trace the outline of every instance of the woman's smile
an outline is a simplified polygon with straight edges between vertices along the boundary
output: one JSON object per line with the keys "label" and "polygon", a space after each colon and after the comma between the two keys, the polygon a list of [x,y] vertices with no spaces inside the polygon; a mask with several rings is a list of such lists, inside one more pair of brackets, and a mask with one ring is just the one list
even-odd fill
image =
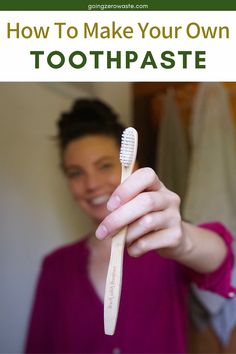
{"label": "woman's smile", "polygon": [[115,140],[109,136],[99,135],[90,135],[78,139],[71,142],[67,147],[64,154],[64,168],[72,194],[80,206],[96,223],[99,222],[108,215],[107,203],[114,190],[120,182],[120,178],[121,168],[119,158],[119,149]]}

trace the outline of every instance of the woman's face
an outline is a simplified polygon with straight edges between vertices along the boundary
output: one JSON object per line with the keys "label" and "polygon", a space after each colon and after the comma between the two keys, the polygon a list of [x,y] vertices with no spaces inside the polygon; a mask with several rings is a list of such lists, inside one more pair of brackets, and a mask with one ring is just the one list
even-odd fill
{"label": "woman's face", "polygon": [[75,140],[68,144],[65,150],[63,161],[66,175],[68,179],[70,189],[75,199],[82,209],[97,223],[101,222],[108,213],[106,205],[111,194],[120,182],[120,178],[121,170],[119,158],[119,149],[115,140],[111,137],[100,135],[89,135]]}

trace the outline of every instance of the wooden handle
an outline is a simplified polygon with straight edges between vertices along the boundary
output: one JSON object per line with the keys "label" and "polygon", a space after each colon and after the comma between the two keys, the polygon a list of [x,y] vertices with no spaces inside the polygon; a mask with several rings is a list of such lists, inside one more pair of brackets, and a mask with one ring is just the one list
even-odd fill
{"label": "wooden handle", "polygon": [[123,259],[125,239],[126,235],[127,227],[125,227],[112,238],[111,255],[107,276],[106,283],[104,303],[104,330],[106,335],[114,335],[118,314],[120,299],[123,268]]}
{"label": "wooden handle", "polygon": [[[104,328],[105,334],[110,335],[114,335],[118,315],[120,299],[122,284],[123,262],[123,258],[126,234],[127,230],[127,226],[126,226],[112,238],[111,254],[110,259],[107,276],[106,282],[104,302]],[[124,182],[126,178],[128,178],[132,172],[135,163],[137,151],[138,143],[138,136],[137,132],[134,128],[130,127],[125,130],[124,133],[129,130],[129,135],[132,130],[132,137],[131,139],[130,134],[128,139],[123,138],[121,146],[121,159],[120,157],[122,167],[121,182]]]}

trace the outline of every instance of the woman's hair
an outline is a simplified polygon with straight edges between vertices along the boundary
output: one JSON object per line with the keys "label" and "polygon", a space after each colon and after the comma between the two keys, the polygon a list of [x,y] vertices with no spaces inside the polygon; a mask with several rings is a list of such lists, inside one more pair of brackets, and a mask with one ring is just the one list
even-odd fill
{"label": "woman's hair", "polygon": [[119,146],[122,133],[125,128],[119,121],[116,113],[108,105],[97,99],[77,99],[70,110],[62,113],[57,123],[57,127],[58,131],[57,136],[61,153],[63,153],[68,144],[72,141],[87,135],[93,135],[97,134],[109,136],[114,138]]}

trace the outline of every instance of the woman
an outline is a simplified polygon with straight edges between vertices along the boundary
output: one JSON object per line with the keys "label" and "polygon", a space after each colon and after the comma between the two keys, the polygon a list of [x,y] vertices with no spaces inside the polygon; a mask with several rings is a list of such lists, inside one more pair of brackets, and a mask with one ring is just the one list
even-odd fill
{"label": "woman", "polygon": [[[26,352],[56,353],[182,353],[186,351],[187,304],[189,283],[194,281],[201,287],[231,298],[235,290],[230,285],[230,276],[233,260],[230,244],[231,236],[224,226],[216,222],[203,225],[198,227],[182,221],[179,210],[180,200],[178,196],[166,188],[152,169],[148,168],[137,169],[125,182],[120,185],[120,170],[119,153],[120,137],[124,128],[118,121],[113,111],[102,102],[95,100],[77,100],[69,113],[62,114],[58,123],[58,138],[61,154],[62,168],[68,181],[71,192],[77,203],[93,219],[94,227],[82,240],[54,251],[44,259],[39,281],[27,339]],[[117,231],[128,224],[127,241],[127,249],[124,256],[124,269],[122,291],[118,321],[114,336],[105,336],[103,328],[103,301],[106,276],[110,254],[111,238]]]}

